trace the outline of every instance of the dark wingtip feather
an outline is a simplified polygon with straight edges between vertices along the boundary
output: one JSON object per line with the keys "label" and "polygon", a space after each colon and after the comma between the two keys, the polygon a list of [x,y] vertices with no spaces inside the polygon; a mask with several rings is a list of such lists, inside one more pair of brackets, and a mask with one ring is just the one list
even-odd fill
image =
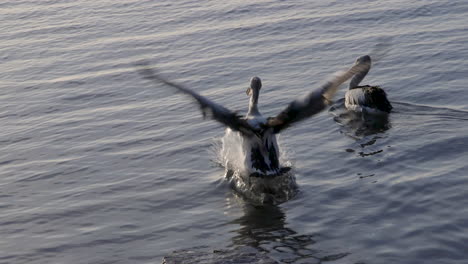
{"label": "dark wingtip feather", "polygon": [[390,113],[390,112],[393,108],[387,97],[386,93],[383,89],[378,86],[374,86],[372,87],[366,88],[366,92],[368,99],[366,103],[370,107],[372,107],[384,112]]}

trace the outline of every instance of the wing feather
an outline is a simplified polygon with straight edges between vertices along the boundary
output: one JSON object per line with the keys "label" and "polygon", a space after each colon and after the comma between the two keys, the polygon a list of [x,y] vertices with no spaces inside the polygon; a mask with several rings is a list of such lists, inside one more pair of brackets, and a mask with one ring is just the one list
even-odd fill
{"label": "wing feather", "polygon": [[341,71],[334,74],[332,78],[331,78],[320,87],[293,101],[280,113],[276,116],[268,119],[266,126],[271,127],[275,133],[279,133],[281,130],[285,129],[295,123],[310,117],[320,112],[330,105],[334,96],[338,90],[339,86],[356,74],[358,74],[366,70],[369,66],[367,62],[363,62],[352,66],[351,68],[345,71]]}
{"label": "wing feather", "polygon": [[141,63],[139,66],[143,66],[137,71],[147,79],[157,83],[162,83],[166,85],[174,88],[178,91],[190,96],[199,104],[201,110],[205,119],[208,116],[235,131],[239,131],[244,133],[249,134],[255,133],[254,129],[248,124],[246,120],[242,118],[234,112],[216,103],[197,93],[192,90],[181,85],[168,80],[158,74],[146,64]]}

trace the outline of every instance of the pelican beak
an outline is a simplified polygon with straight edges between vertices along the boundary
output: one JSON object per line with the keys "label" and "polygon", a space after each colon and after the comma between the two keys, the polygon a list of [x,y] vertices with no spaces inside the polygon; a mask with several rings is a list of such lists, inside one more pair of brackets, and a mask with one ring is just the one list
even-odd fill
{"label": "pelican beak", "polygon": [[246,94],[249,96],[253,95],[252,94],[252,90],[249,86],[246,91]]}

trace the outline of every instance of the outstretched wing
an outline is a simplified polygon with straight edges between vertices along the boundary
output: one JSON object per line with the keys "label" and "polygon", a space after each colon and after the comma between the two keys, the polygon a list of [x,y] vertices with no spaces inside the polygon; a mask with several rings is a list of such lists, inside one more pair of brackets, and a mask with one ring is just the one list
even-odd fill
{"label": "outstretched wing", "polygon": [[354,75],[366,70],[369,66],[367,62],[363,62],[353,66],[348,70],[335,73],[331,79],[330,79],[319,88],[293,101],[279,114],[275,117],[270,117],[267,122],[266,126],[273,128],[274,133],[277,133],[293,124],[293,123],[298,122],[314,115],[320,112],[332,103],[332,100],[340,85],[346,81]]}
{"label": "outstretched wing", "polygon": [[202,112],[204,119],[208,116],[230,128],[235,131],[239,131],[248,134],[254,133],[254,129],[242,118],[234,112],[220,105],[215,103],[193,91],[179,84],[170,81],[157,74],[154,70],[150,69],[148,65],[144,63],[141,63],[142,68],[137,71],[141,74],[147,79],[151,80],[157,83],[162,83],[166,85],[174,88],[178,91],[191,96],[192,98],[196,100],[199,105]]}

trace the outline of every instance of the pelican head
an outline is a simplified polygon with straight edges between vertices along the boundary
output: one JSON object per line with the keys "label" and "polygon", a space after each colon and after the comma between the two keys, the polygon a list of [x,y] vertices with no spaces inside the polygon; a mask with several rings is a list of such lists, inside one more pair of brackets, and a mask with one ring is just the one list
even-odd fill
{"label": "pelican head", "polygon": [[370,64],[371,62],[371,57],[369,55],[365,55],[363,56],[362,56],[356,59],[356,60],[355,64],[359,64],[363,63]]}
{"label": "pelican head", "polygon": [[255,76],[256,77],[252,77],[250,82],[250,86],[251,87],[247,88],[246,93],[249,97],[250,96],[253,94],[253,91],[257,91],[257,93],[258,95],[258,91],[261,89],[262,85],[261,79],[259,77]]}
{"label": "pelican head", "polygon": [[359,65],[359,64],[364,66],[361,70],[360,72],[356,73],[353,77],[350,82],[349,89],[353,89],[353,88],[357,87],[367,74],[369,71],[371,67],[371,58],[369,55],[365,55],[356,59],[355,65]]}

